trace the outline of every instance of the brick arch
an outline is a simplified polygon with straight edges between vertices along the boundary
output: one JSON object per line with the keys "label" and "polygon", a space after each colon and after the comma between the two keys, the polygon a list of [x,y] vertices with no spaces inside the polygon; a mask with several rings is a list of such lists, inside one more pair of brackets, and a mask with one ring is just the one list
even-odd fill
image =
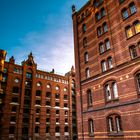
{"label": "brick arch", "polygon": [[136,44],[138,43],[130,43],[129,47],[134,46],[138,45]]}
{"label": "brick arch", "polygon": [[27,68],[26,72],[34,73],[33,72],[33,68],[31,67],[29,68]]}
{"label": "brick arch", "polygon": [[115,76],[111,76],[109,77],[104,79],[101,83],[101,85],[103,85],[108,81],[113,81],[111,80],[115,81],[113,80],[117,81],[117,77]]}
{"label": "brick arch", "polygon": [[[38,90],[42,90],[43,86],[42,82],[41,81],[37,81],[36,83],[36,89]],[[40,86],[38,85],[37,84],[40,84]]]}
{"label": "brick arch", "polygon": [[138,66],[134,68],[130,73],[133,75],[135,75],[139,70],[140,72],[140,66]]}
{"label": "brick arch", "polygon": [[121,111],[117,110],[118,111],[111,110],[107,112],[106,111],[105,116],[106,118],[111,115],[113,114],[117,114],[117,115],[121,116]]}

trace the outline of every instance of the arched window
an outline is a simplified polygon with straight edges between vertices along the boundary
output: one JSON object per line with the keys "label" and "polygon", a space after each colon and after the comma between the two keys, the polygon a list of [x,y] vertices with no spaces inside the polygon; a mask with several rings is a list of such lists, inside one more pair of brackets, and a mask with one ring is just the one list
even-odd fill
{"label": "arched window", "polygon": [[111,96],[111,90],[109,85],[108,83],[105,87],[105,89],[106,101],[110,101],[112,97]]}
{"label": "arched window", "polygon": [[83,47],[87,47],[87,39],[86,36],[83,40]]}
{"label": "arched window", "polygon": [[85,63],[89,62],[88,61],[88,52],[85,52],[84,57]]}
{"label": "arched window", "polygon": [[122,11],[122,13],[123,19],[129,18],[128,17],[129,15],[127,9],[125,7]]}
{"label": "arched window", "polygon": [[138,55],[137,56],[137,51],[136,46],[133,45],[129,47],[130,53],[132,59],[136,58]]}
{"label": "arched window", "polygon": [[87,99],[88,107],[92,106],[92,101],[93,103],[92,98],[92,93],[90,89],[88,90],[87,91]]}
{"label": "arched window", "polygon": [[39,82],[38,81],[36,85],[38,86],[36,87],[41,87],[41,83]]}
{"label": "arched window", "polygon": [[117,114],[111,114],[113,115],[109,115],[107,118],[107,122],[108,130],[109,133],[120,133],[122,130],[121,117]]}
{"label": "arched window", "polygon": [[129,4],[130,10],[131,15],[132,14],[136,13],[137,10],[135,6],[134,2],[133,2]]}
{"label": "arched window", "polygon": [[101,17],[104,17],[106,15],[105,10],[103,7],[101,10]]}
{"label": "arched window", "polygon": [[135,21],[134,24],[135,33],[138,34],[136,33],[140,33],[140,22],[139,21]]}
{"label": "arched window", "polygon": [[85,33],[87,29],[86,24],[84,24],[83,23],[82,28],[83,33]]}
{"label": "arched window", "polygon": [[101,18],[100,14],[97,12],[95,15],[96,21],[100,20]]}
{"label": "arched window", "polygon": [[101,43],[99,44],[99,48],[100,54],[101,54],[105,51],[103,43]]}
{"label": "arched window", "polygon": [[132,29],[131,26],[127,26],[125,29],[127,37],[128,38],[132,37],[133,35]]}
{"label": "arched window", "polygon": [[110,43],[109,39],[106,39],[105,42],[106,50],[109,50],[110,48]]}
{"label": "arched window", "polygon": [[112,57],[110,57],[107,59],[108,63],[108,67],[109,69],[113,68],[113,62]]}
{"label": "arched window", "polygon": [[107,23],[103,23],[103,30],[105,34],[108,30],[108,28]]}
{"label": "arched window", "polygon": [[93,134],[94,132],[94,126],[92,118],[91,120],[90,118],[88,122],[89,130],[89,134]]}
{"label": "arched window", "polygon": [[98,27],[97,30],[97,35],[100,36],[102,35],[102,31],[101,27]]}
{"label": "arched window", "polygon": [[89,68],[86,68],[85,73],[86,74],[86,78],[89,78],[90,76],[90,72]]}
{"label": "arched window", "polygon": [[59,88],[58,84],[55,88],[56,90],[60,90],[60,86]]}
{"label": "arched window", "polygon": [[138,94],[140,94],[140,72],[136,74],[136,82],[138,90]]}
{"label": "arched window", "polygon": [[118,90],[117,83],[114,81],[110,81],[106,83],[105,86],[105,92],[106,102],[114,101],[118,99],[119,95],[118,94]]}
{"label": "arched window", "polygon": [[102,72],[105,72],[107,70],[106,61],[104,60],[101,62]]}
{"label": "arched window", "polygon": [[48,83],[46,87],[49,89],[51,88],[51,85],[49,84]]}
{"label": "arched window", "polygon": [[118,90],[116,82],[113,82],[112,84],[112,88],[114,96],[114,98],[118,98]]}

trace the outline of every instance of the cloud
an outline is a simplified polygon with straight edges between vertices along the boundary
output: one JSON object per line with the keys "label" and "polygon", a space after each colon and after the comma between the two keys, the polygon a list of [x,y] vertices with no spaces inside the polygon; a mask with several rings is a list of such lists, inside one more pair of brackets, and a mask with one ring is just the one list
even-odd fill
{"label": "cloud", "polygon": [[17,59],[18,60],[22,61],[27,58],[27,56],[31,50],[35,58],[35,60],[39,69],[42,69],[47,71],[51,71],[52,68],[54,68],[56,72],[61,73],[59,74],[64,74],[69,71],[70,71],[72,65],[74,65],[74,57],[72,33],[71,29],[65,27],[63,28],[56,29],[55,32],[50,32],[48,35],[48,31],[41,33],[35,32],[31,32],[26,35],[25,38],[20,39],[21,43],[21,46],[17,46],[15,51]]}

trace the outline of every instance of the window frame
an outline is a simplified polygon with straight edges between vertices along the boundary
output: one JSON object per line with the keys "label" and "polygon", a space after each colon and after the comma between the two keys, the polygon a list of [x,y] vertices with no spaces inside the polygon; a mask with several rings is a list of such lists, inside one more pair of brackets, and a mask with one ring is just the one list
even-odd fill
{"label": "window frame", "polygon": [[138,57],[137,47],[134,45],[130,46],[129,48],[131,59],[134,59]]}
{"label": "window frame", "polygon": [[109,137],[110,136],[114,136],[112,135],[118,136],[123,135],[122,122],[121,116],[117,114],[113,113],[115,114],[112,114],[108,116],[107,117],[107,127]]}
{"label": "window frame", "polygon": [[[116,81],[115,80],[111,80],[107,82],[104,84],[104,90],[105,100],[106,104],[118,101],[119,99],[119,94],[118,85]],[[114,86],[115,84],[115,88]],[[110,96],[107,96],[108,95]]]}
{"label": "window frame", "polygon": [[135,2],[133,2],[129,4],[130,14],[131,15],[136,13],[137,11],[137,9],[134,3]]}
{"label": "window frame", "polygon": [[94,123],[93,119],[89,119],[88,122],[88,128],[89,136],[94,136]]}
{"label": "window frame", "polygon": [[90,70],[88,66],[85,70],[86,78],[90,78]]}
{"label": "window frame", "polygon": [[87,102],[88,108],[91,107],[92,107],[93,103],[93,95],[91,89],[88,89],[87,92]]}
{"label": "window frame", "polygon": [[89,59],[89,57],[88,52],[85,52],[84,54],[84,58],[85,64],[88,63]]}
{"label": "window frame", "polygon": [[[125,31],[127,39],[128,39],[134,36],[134,35],[133,31],[132,26],[128,25],[129,26],[125,27]],[[131,34],[131,35],[130,36],[130,34]]]}

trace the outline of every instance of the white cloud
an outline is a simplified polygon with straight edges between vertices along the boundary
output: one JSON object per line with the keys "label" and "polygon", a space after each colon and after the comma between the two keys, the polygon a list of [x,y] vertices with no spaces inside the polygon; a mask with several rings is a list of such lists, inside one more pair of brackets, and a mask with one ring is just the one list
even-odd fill
{"label": "white cloud", "polygon": [[17,46],[15,51],[17,59],[17,60],[24,61],[22,60],[26,59],[30,51],[32,51],[36,61],[38,68],[45,69],[49,71],[53,68],[55,69],[55,71],[61,74],[65,74],[66,72],[70,71],[72,65],[74,65],[74,59],[73,42],[72,31],[68,29],[64,28],[63,30],[59,29],[52,33],[48,34],[48,32],[38,33],[34,32],[30,33],[27,34],[25,38],[21,39],[21,43],[22,45],[18,47]]}

